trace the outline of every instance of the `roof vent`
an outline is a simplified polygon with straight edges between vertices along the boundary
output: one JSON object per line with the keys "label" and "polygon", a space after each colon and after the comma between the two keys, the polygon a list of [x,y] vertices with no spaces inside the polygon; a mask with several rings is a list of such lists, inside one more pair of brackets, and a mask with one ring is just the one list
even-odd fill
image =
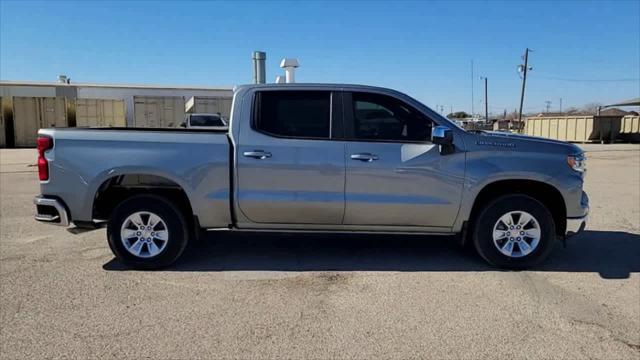
{"label": "roof vent", "polygon": [[280,64],[280,67],[284,69],[285,73],[286,83],[294,83],[295,81],[295,70],[298,66],[299,68],[299,63],[297,59],[295,58],[283,58]]}

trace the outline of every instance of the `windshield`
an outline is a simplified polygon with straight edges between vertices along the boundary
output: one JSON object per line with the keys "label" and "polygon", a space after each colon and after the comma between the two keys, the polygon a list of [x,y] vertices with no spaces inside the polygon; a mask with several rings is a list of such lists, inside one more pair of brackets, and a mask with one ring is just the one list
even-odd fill
{"label": "windshield", "polygon": [[190,126],[226,126],[226,124],[220,116],[216,115],[191,115],[190,120]]}

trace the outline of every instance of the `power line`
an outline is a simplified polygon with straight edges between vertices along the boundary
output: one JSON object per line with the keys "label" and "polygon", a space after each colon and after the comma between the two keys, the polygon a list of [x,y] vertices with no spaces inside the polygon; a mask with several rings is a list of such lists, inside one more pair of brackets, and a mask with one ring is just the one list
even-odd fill
{"label": "power line", "polygon": [[584,79],[568,78],[549,76],[540,76],[536,75],[536,79],[540,79],[560,81],[577,82],[640,82],[640,78],[630,78],[608,79]]}

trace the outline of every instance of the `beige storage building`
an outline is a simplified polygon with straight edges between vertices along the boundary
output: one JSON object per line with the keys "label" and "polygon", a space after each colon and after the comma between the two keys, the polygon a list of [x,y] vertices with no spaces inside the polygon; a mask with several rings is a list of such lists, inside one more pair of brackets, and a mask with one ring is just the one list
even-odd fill
{"label": "beige storage building", "polygon": [[125,127],[126,125],[124,100],[98,99],[77,99],[75,109],[77,127]]}
{"label": "beige storage building", "polygon": [[640,141],[640,116],[636,115],[626,115],[621,119],[620,133],[619,137],[623,140],[628,141],[633,141],[635,142]]}
{"label": "beige storage building", "polygon": [[543,137],[565,141],[574,142],[610,142],[615,140],[620,132],[621,116],[566,116],[564,117],[535,117],[527,118],[525,124],[525,133],[529,135]]}
{"label": "beige storage building", "polygon": [[31,147],[35,144],[39,128],[57,127],[68,127],[67,116],[66,99],[62,97],[13,97],[14,143],[16,147]]}
{"label": "beige storage building", "polygon": [[134,97],[135,115],[135,127],[167,128],[178,127],[184,120],[184,101],[182,97],[159,97],[137,96]]}
{"label": "beige storage building", "polygon": [[219,114],[226,119],[230,118],[231,107],[232,103],[232,98],[226,97],[190,97],[185,104],[185,113],[200,113]]}
{"label": "beige storage building", "polygon": [[230,105],[233,94],[232,88],[183,87],[169,86],[88,84],[59,82],[33,82],[0,80],[0,98],[2,102],[2,117],[0,117],[0,147],[34,146],[38,128],[55,126],[108,127],[132,126],[149,127],[177,127],[184,121],[185,107],[185,100],[191,98],[216,99],[223,112],[230,111]]}
{"label": "beige storage building", "polygon": [[6,147],[6,133],[7,129],[5,125],[5,114],[3,98],[1,96],[0,98],[0,148],[2,148]]}

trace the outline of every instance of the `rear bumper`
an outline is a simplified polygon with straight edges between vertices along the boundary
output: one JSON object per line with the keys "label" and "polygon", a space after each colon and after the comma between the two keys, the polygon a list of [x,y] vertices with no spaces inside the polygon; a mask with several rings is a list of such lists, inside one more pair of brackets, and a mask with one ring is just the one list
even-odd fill
{"label": "rear bumper", "polygon": [[565,236],[568,237],[581,233],[586,227],[587,222],[588,218],[588,214],[583,217],[575,218],[568,218],[567,221],[566,231]]}
{"label": "rear bumper", "polygon": [[65,206],[61,200],[53,198],[49,198],[41,196],[37,196],[33,199],[36,206],[35,220],[61,226],[69,226],[70,222],[68,211],[67,211]]}

